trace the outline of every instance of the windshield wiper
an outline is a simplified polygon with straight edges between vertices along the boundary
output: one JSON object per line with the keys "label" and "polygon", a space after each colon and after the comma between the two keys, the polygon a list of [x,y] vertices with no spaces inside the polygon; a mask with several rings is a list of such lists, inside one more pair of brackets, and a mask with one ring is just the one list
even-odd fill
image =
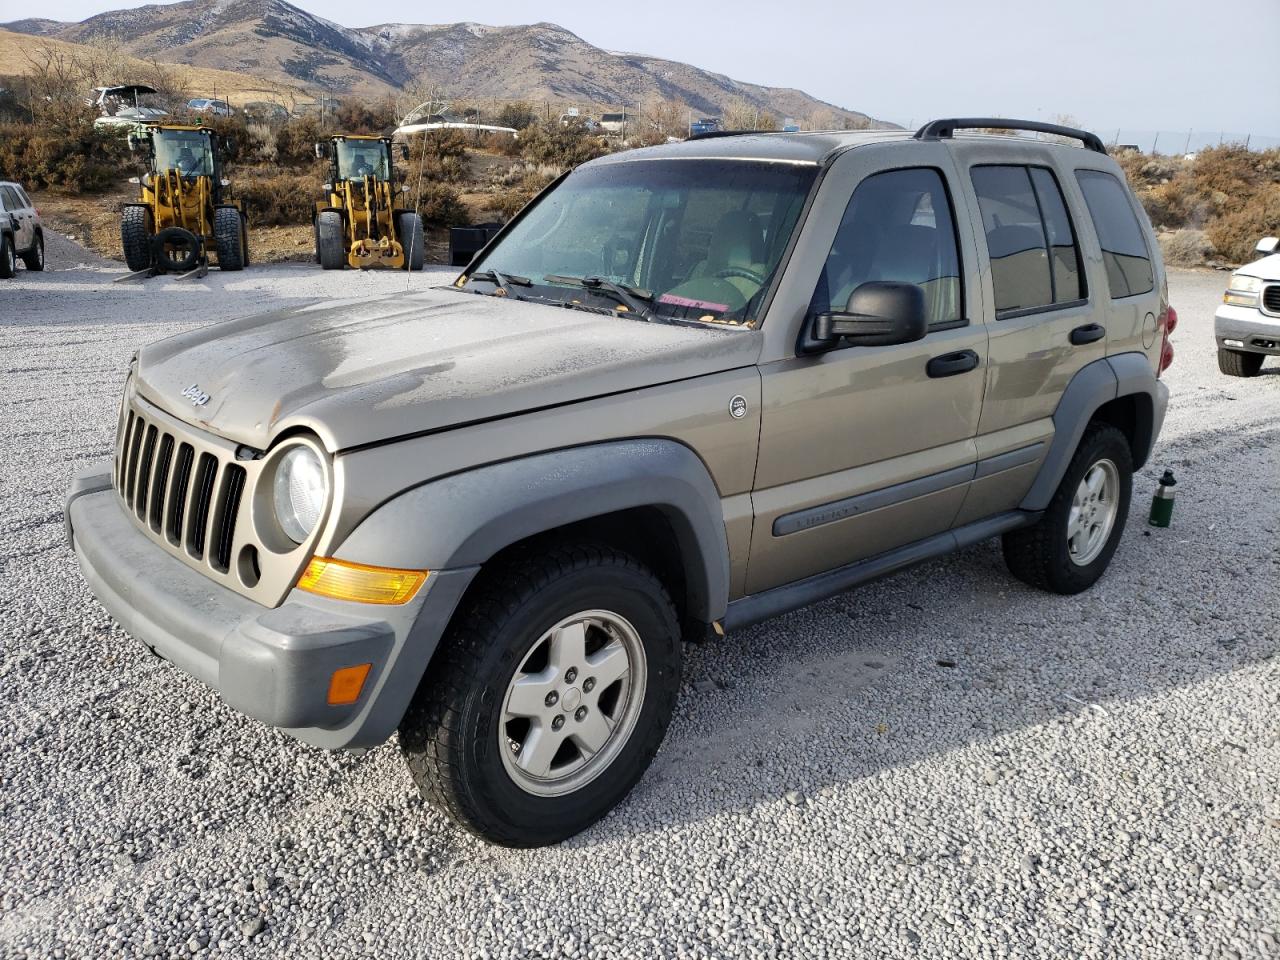
{"label": "windshield wiper", "polygon": [[639,288],[627,287],[600,276],[577,277],[561,275],[547,275],[543,278],[546,282],[578,286],[597,292],[602,291],[606,292],[630,311],[647,320],[653,317],[651,309],[643,304],[642,300],[652,301],[654,297],[652,292]]}
{"label": "windshield wiper", "polygon": [[502,290],[504,295],[517,300],[524,299],[510,289],[512,285],[528,287],[532,286],[532,282],[529,278],[515,274],[508,275],[493,269],[481,270],[471,275],[470,280],[480,280],[494,283],[498,288]]}

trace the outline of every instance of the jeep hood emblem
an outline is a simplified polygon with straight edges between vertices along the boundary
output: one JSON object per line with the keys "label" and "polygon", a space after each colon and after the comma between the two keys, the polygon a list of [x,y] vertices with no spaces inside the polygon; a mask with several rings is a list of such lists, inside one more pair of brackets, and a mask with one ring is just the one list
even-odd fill
{"label": "jeep hood emblem", "polygon": [[210,395],[201,390],[198,385],[194,383],[183,390],[181,395],[197,407],[206,405],[210,399]]}

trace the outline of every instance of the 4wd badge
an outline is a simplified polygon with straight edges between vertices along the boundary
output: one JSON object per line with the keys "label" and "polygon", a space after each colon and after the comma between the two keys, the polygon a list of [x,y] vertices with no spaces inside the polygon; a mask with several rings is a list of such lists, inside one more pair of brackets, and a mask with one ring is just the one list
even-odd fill
{"label": "4wd badge", "polygon": [[729,411],[732,417],[736,419],[741,419],[747,414],[747,403],[745,398],[741,395],[735,395],[731,400],[729,406]]}
{"label": "4wd badge", "polygon": [[190,401],[193,405],[198,407],[206,404],[210,401],[210,396],[199,388],[198,384],[193,384],[182,391],[182,396]]}

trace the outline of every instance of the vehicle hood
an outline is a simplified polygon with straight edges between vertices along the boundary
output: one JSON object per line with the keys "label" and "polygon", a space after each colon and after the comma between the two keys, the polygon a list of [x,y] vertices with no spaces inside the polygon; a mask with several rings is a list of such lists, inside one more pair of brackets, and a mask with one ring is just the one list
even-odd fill
{"label": "vehicle hood", "polygon": [[1235,272],[1260,278],[1265,281],[1280,281],[1280,254],[1271,254],[1259,260],[1244,265],[1238,268]]}
{"label": "vehicle hood", "polygon": [[[709,374],[755,363],[762,343],[758,331],[657,323],[440,288],[372,300],[332,301],[204,327],[151,344],[139,352],[136,376],[139,394],[179,418],[231,440],[264,450],[278,435],[296,428],[311,430],[332,451]],[[209,398],[199,407],[182,395],[191,386]]]}

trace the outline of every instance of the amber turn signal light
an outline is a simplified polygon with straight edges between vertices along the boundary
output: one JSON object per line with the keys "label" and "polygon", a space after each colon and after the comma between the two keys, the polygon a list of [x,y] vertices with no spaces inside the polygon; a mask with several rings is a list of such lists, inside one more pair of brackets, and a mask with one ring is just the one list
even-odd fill
{"label": "amber turn signal light", "polygon": [[365,663],[359,665],[341,668],[337,670],[332,674],[328,690],[327,701],[329,705],[347,705],[357,702],[366,679],[371,669],[372,663]]}
{"label": "amber turn signal light", "polygon": [[410,601],[427,578],[429,571],[396,569],[371,566],[328,558],[315,557],[310,562],[298,581],[298,589],[336,599],[375,604],[402,604]]}

